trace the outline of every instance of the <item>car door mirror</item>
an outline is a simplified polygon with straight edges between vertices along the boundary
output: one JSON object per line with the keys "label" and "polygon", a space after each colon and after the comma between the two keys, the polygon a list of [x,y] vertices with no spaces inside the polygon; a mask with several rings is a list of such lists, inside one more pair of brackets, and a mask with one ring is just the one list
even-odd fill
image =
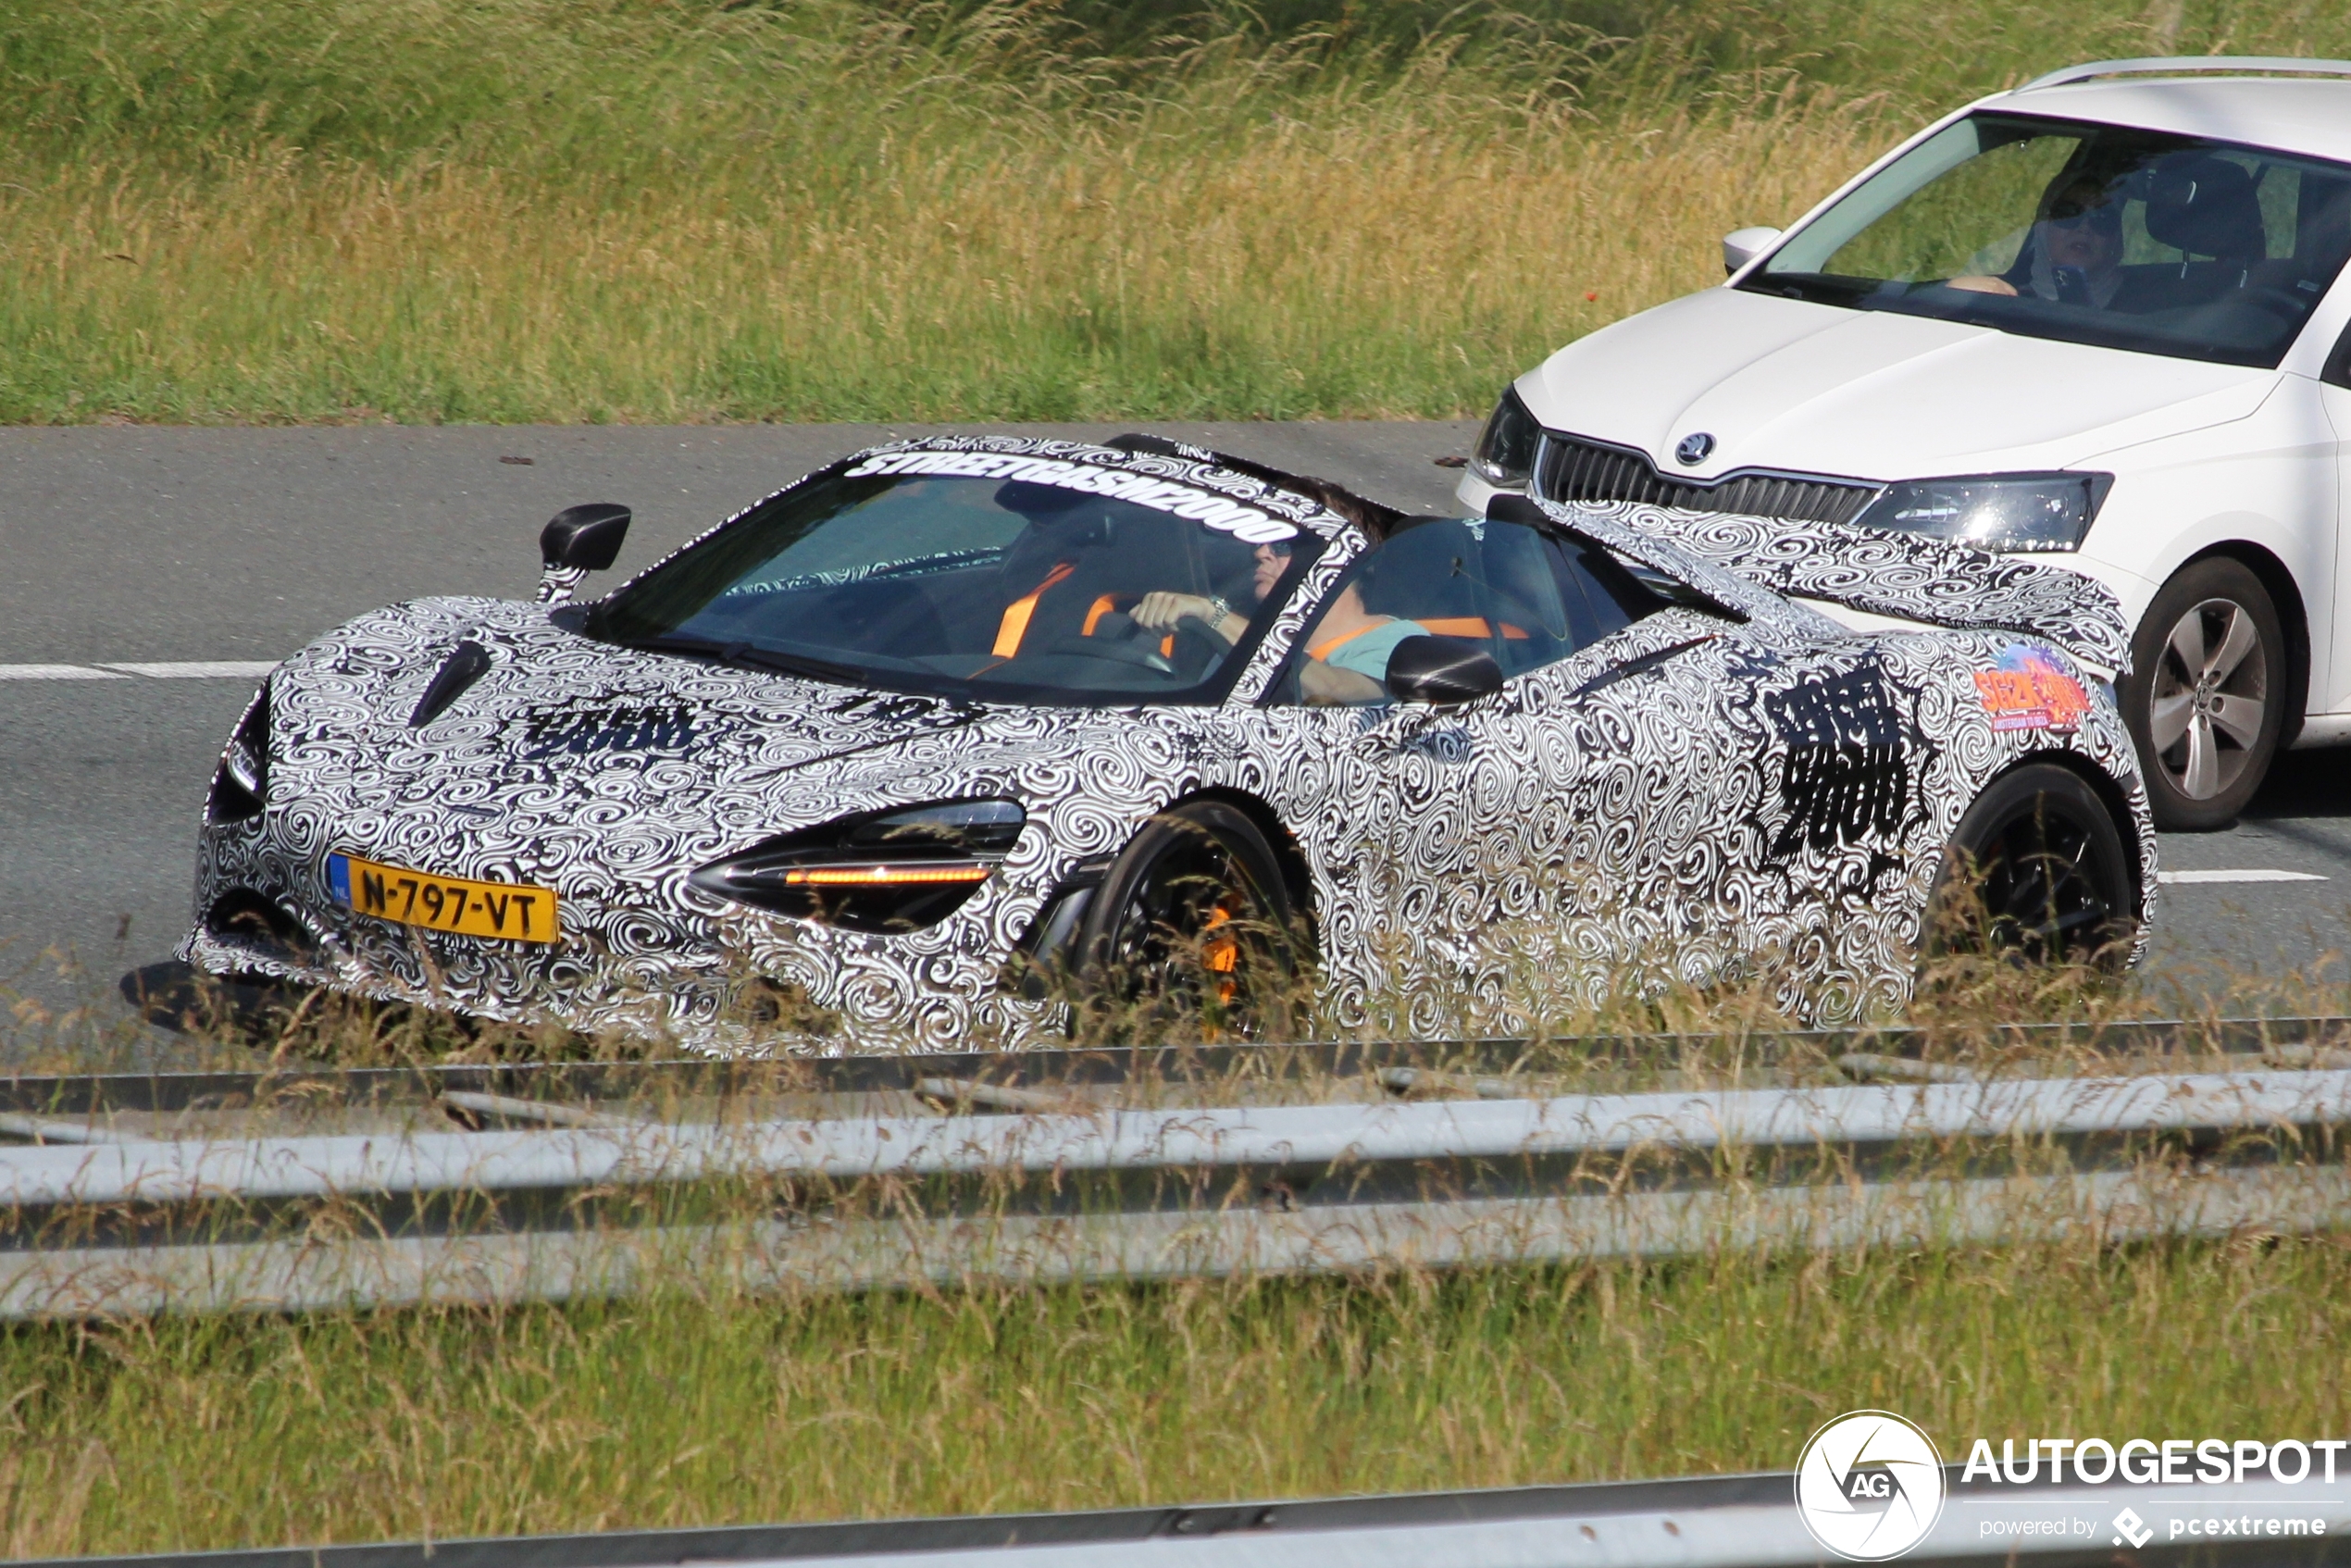
{"label": "car door mirror", "polygon": [[1391,652],[1387,667],[1386,686],[1398,702],[1454,706],[1500,691],[1504,677],[1494,658],[1486,649],[1465,640],[1431,635],[1416,635],[1400,640]]}
{"label": "car door mirror", "polygon": [[633,516],[629,507],[613,503],[591,503],[572,506],[554,516],[539,536],[543,567],[538,598],[542,605],[565,602],[588,572],[608,569],[617,558]]}
{"label": "car door mirror", "polygon": [[1783,232],[1781,229],[1766,226],[1751,226],[1734,230],[1723,239],[1722,251],[1726,275],[1735,274],[1757,255],[1779,239]]}

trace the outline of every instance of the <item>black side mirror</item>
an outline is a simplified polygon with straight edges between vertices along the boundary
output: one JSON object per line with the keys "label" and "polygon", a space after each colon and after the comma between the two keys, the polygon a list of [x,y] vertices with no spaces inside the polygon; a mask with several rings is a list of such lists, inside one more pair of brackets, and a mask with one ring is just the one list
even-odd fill
{"label": "black side mirror", "polygon": [[543,529],[539,540],[544,567],[599,572],[610,568],[616,559],[632,519],[630,508],[613,503],[591,503],[572,506],[557,514]]}
{"label": "black side mirror", "polygon": [[1501,492],[1490,497],[1485,513],[1488,520],[1541,529],[1549,529],[1555,526],[1536,502],[1522,493]]}
{"label": "black side mirror", "polygon": [[1488,651],[1466,640],[1431,635],[1418,635],[1400,640],[1392,650],[1387,668],[1386,684],[1390,693],[1399,702],[1446,705],[1460,704],[1499,691],[1504,681],[1498,665]]}

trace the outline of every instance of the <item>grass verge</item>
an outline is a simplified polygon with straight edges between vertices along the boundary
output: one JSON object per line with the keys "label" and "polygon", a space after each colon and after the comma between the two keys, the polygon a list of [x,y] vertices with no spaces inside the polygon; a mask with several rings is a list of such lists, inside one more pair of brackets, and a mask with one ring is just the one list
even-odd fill
{"label": "grass verge", "polygon": [[[14,1556],[1033,1509],[1514,1484],[1784,1467],[1821,1419],[1860,1405],[1901,1410],[1957,1453],[1974,1437],[2034,1431],[2335,1433],[2351,1414],[2332,1367],[2351,1346],[2351,1240],[2250,1231],[2223,1240],[1851,1248],[1822,1254],[1723,1250],[1666,1263],[1618,1260],[1444,1273],[1399,1266],[1320,1279],[1254,1276],[1164,1284],[739,1292],[703,1276],[629,1300],[0,1326],[0,1548]],[[2021,1012],[2084,1018],[2113,1006],[2111,995],[2062,980],[2037,999],[1979,987],[1973,1012],[1937,1014],[1936,1054],[1997,1073],[2126,1066],[2090,1044],[2067,1060],[2030,1060],[1985,1027]],[[1563,1044],[1534,1059],[1555,1088],[1825,1080],[1825,1057],[1756,1062],[1735,1036],[1719,1049],[1578,1068]],[[313,1017],[282,1044],[285,1064],[534,1052],[534,1042],[405,1035],[353,1018]],[[1738,1003],[1666,998],[1603,1019],[1623,1033],[1665,1022],[1739,1024]],[[827,1201],[754,1184],[703,1195],[720,1218]],[[1925,1176],[1988,1155],[2034,1170],[2069,1165],[2066,1149],[1924,1151]],[[368,1222],[327,1202],[290,1221],[328,1241]],[[839,1194],[851,1212],[915,1217],[924,1194]]]}
{"label": "grass verge", "polygon": [[690,1296],[566,1307],[12,1328],[0,1333],[0,1543],[13,1556],[1277,1497],[1784,1468],[1819,1421],[1859,1405],[1901,1410],[1956,1452],[1979,1433],[2337,1433],[2351,1425],[2351,1396],[2326,1371],[2351,1350],[2351,1250],[2339,1240],[2248,1238],[2226,1243],[1709,1260],[1438,1276],[739,1300]]}
{"label": "grass verge", "polygon": [[2351,20],[2283,1],[1987,6],[1954,14],[1832,0],[1772,6],[1680,0],[1529,0],[1524,7],[1378,0],[1099,6],[1088,0],[953,0],[885,8],[857,0],[22,0],[0,26],[0,421],[527,421],[1457,416],[1483,412],[1500,383],[1570,338],[1719,278],[1718,236],[1735,226],[1787,221],[1927,114],[2066,60],[2158,52],[2345,53]]}

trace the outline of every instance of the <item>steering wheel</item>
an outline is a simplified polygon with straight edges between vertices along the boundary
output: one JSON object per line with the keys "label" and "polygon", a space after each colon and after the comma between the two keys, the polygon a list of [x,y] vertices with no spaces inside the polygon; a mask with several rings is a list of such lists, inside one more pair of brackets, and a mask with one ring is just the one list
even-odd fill
{"label": "steering wheel", "polygon": [[1153,645],[1129,638],[1125,640],[1082,636],[1065,636],[1054,640],[1049,646],[1051,653],[1071,654],[1142,667],[1163,675],[1176,675],[1176,666]]}
{"label": "steering wheel", "polygon": [[1175,649],[1181,666],[1203,673],[1231,651],[1234,645],[1213,626],[1202,617],[1188,615],[1178,618],[1174,628]]}

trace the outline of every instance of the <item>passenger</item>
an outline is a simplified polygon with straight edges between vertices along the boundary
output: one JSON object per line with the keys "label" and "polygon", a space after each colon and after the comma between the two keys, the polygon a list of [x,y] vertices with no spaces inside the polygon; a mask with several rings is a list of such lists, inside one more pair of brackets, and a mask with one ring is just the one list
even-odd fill
{"label": "passenger", "polygon": [[1398,644],[1410,637],[1427,635],[1427,628],[1417,621],[1371,614],[1364,606],[1358,583],[1350,583],[1335,599],[1310,634],[1307,662],[1300,666],[1301,694],[1309,703],[1353,703],[1377,701],[1387,694],[1385,681],[1389,659]]}
{"label": "passenger", "polygon": [[2082,175],[2045,200],[2029,242],[2033,260],[2024,291],[2004,276],[1967,275],[1949,279],[1946,287],[2014,297],[2026,292],[2042,299],[2104,309],[2111,305],[2123,279],[2122,205],[2100,180]]}

